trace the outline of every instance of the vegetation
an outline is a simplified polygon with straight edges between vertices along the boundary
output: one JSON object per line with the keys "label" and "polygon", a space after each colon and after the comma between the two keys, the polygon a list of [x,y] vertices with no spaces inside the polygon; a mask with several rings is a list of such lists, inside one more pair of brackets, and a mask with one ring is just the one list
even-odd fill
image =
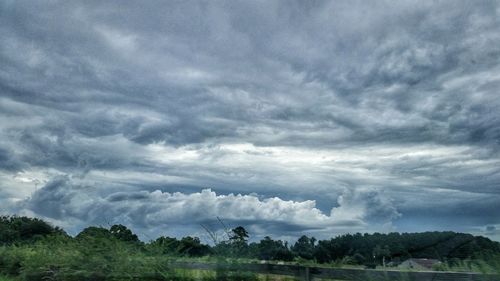
{"label": "vegetation", "polygon": [[175,270],[168,267],[169,262],[185,259],[210,262],[252,260],[282,261],[309,264],[319,263],[337,266],[355,266],[374,267],[379,266],[385,261],[398,262],[410,257],[419,258],[431,258],[443,261],[435,270],[472,270],[484,272],[496,272],[500,267],[500,244],[483,237],[451,232],[443,232],[371,234],[347,234],[327,240],[317,240],[313,237],[302,236],[291,246],[287,242],[266,237],[258,242],[248,242],[250,235],[245,228],[240,226],[228,231],[227,239],[220,241],[214,240],[214,246],[205,245],[196,237],[185,237],[181,239],[163,236],[147,243],[142,242],[130,229],[122,225],[114,225],[109,228],[91,226],[85,229],[74,237],[67,235],[63,230],[38,219],[23,217],[0,217],[0,280],[193,280],[197,279],[216,280],[253,280],[257,278],[256,274],[219,272],[203,273],[185,270]]}

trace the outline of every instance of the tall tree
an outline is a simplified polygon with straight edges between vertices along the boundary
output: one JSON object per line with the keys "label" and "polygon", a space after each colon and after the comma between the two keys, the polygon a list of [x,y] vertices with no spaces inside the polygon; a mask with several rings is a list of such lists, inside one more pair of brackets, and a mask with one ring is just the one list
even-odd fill
{"label": "tall tree", "polygon": [[244,227],[240,226],[236,227],[231,230],[232,234],[230,237],[230,241],[235,242],[246,242],[249,237],[248,233]]}
{"label": "tall tree", "polygon": [[296,253],[299,256],[305,259],[313,259],[313,256],[315,248],[315,244],[316,240],[314,237],[310,238],[305,235],[302,235],[298,240],[292,247],[292,251]]}

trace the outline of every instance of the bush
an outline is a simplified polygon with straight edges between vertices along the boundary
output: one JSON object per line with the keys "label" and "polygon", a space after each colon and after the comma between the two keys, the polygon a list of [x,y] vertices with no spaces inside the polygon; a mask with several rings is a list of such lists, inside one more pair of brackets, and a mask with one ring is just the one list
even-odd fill
{"label": "bush", "polygon": [[53,236],[38,242],[33,245],[31,254],[26,256],[22,263],[22,275],[25,280],[34,281],[43,279],[58,280],[110,280],[118,275],[120,280],[132,280],[134,276],[138,276],[144,273],[155,272],[154,264],[135,246],[112,238],[93,237],[91,236],[80,239],[75,239]]}
{"label": "bush", "polygon": [[0,247],[0,274],[9,275],[11,276],[20,275],[22,262],[27,254],[27,249],[24,247],[10,246],[12,247]]}

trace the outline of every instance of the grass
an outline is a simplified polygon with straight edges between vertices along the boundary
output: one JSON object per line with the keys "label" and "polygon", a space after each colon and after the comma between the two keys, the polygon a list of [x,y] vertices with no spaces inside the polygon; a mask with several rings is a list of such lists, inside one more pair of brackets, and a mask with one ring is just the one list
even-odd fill
{"label": "grass", "polygon": [[[178,257],[151,254],[125,244],[111,241],[89,241],[79,242],[75,240],[58,239],[54,238],[28,245],[18,246],[0,247],[0,281],[12,281],[71,280],[75,281],[82,280],[145,280],[138,277],[148,275],[154,277],[149,280],[165,280],[188,281],[201,280],[214,281],[218,280],[225,281],[267,281],[272,280],[289,281],[298,279],[292,277],[244,272],[231,272],[219,270],[202,270],[174,269],[167,266],[173,262],[193,262],[214,264],[219,263],[237,264],[252,263],[262,263],[258,260],[240,258],[202,257],[198,258]],[[436,269],[442,271],[454,271],[488,273],[500,273],[500,255],[487,257],[477,260],[469,260],[457,261],[452,265],[444,264]],[[298,260],[294,262],[268,262],[274,264],[299,265],[312,267],[361,269],[361,266],[344,264],[340,261],[328,264],[319,264],[306,260]]]}
{"label": "grass", "polygon": [[1,275],[0,276],[0,281],[17,281],[19,280],[12,277]]}

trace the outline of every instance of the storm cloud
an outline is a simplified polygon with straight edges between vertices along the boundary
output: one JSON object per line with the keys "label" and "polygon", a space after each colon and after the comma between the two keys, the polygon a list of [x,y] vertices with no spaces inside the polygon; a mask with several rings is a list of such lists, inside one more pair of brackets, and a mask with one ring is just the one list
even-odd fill
{"label": "storm cloud", "polygon": [[348,232],[443,230],[447,229],[486,235],[498,241],[500,192],[500,4],[496,1],[397,1],[317,1],[313,2],[289,1],[188,1],[135,3],[118,1],[45,2],[3,1],[0,6],[0,211],[5,214],[25,214],[42,217],[68,229],[73,234],[89,224],[125,223],[145,239],[166,233],[173,235],[201,234],[203,227],[222,218],[232,225],[245,224],[255,236],[296,237],[305,231],[323,238]]}
{"label": "storm cloud", "polygon": [[162,228],[173,235],[189,234],[180,229],[169,229],[175,225],[188,226],[192,225],[205,226],[213,226],[214,218],[224,220],[220,223],[230,223],[245,222],[246,227],[262,237],[275,230],[272,226],[279,225],[281,234],[291,236],[300,231],[322,234],[341,229],[348,230],[363,230],[371,221],[381,221],[390,224],[392,220],[400,215],[390,201],[381,194],[372,190],[348,190],[338,198],[338,205],[327,214],[319,210],[314,200],[300,201],[284,200],[277,197],[261,198],[255,194],[246,195],[238,194],[217,195],[214,191],[207,189],[187,194],[179,192],[170,193],[159,191],[113,192],[104,195],[99,188],[84,185],[66,176],[59,176],[49,182],[30,197],[15,206],[20,210],[29,211],[53,221],[57,224],[64,225],[71,231],[77,231],[78,227],[87,223],[100,225],[124,223],[139,227],[145,236],[157,234],[153,231]]}

